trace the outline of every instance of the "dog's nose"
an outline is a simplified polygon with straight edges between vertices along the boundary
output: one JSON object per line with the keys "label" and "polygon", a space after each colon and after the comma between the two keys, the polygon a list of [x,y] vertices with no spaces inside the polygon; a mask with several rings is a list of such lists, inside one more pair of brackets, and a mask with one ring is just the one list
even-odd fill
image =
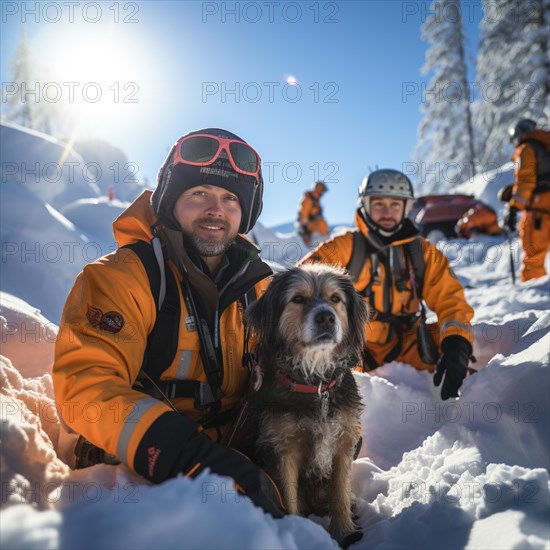
{"label": "dog's nose", "polygon": [[333,328],[335,323],[335,317],[332,312],[327,310],[319,311],[315,316],[315,323],[318,328],[325,330],[329,330]]}

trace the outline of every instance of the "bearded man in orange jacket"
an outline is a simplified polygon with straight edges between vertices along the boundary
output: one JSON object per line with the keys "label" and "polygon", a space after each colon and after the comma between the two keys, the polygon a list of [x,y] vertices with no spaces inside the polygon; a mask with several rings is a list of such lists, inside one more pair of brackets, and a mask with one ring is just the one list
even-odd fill
{"label": "bearded man in orange jacket", "polygon": [[[471,323],[473,311],[466,301],[463,288],[451,269],[445,256],[434,246],[420,236],[418,231],[406,215],[414,199],[412,184],[407,176],[396,170],[382,169],[374,172],[364,179],[359,189],[359,205],[355,216],[356,230],[330,239],[308,254],[301,262],[324,262],[348,268],[356,289],[370,304],[372,315],[365,328],[367,342],[365,352],[364,370],[371,370],[393,360],[407,363],[420,370],[435,371],[434,382],[438,387],[442,383],[441,398],[458,397],[458,391],[466,374],[472,351],[473,337]],[[437,314],[438,322],[428,325],[433,345],[438,347],[427,354],[426,333],[420,325],[423,321],[422,299]]]}
{"label": "bearded man in orange jacket", "polygon": [[[83,437],[87,444],[105,452],[155,484],[180,474],[194,478],[206,469],[233,479],[238,490],[275,517],[282,516],[281,499],[268,476],[244,456],[221,443],[248,385],[247,369],[243,368],[244,329],[242,297],[253,291],[257,296],[264,291],[271,270],[259,257],[257,248],[242,235],[253,227],[262,209],[263,182],[259,155],[244,140],[225,130],[213,128],[189,133],[176,142],[160,170],[155,191],[144,191],[113,224],[118,250],[86,266],[77,279],[64,308],[56,348],[53,375],[56,403],[66,425]],[[167,348],[174,348],[167,365],[160,361]],[[163,328],[160,340],[155,332],[162,320]]]}
{"label": "bearded man in orange jacket", "polygon": [[510,139],[516,146],[512,159],[515,164],[515,179],[509,204],[509,212],[505,219],[505,224],[510,231],[515,231],[517,222],[517,213],[521,210],[522,214],[519,224],[519,234],[523,249],[523,256],[520,277],[523,282],[534,278],[543,277],[546,273],[544,263],[550,244],[550,132],[541,129],[537,129],[535,121],[528,119],[521,119],[515,127],[509,129]]}

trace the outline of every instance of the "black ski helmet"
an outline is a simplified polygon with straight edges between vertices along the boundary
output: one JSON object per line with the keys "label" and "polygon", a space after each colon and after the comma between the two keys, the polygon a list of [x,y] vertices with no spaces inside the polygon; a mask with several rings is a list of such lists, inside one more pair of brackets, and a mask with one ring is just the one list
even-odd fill
{"label": "black ski helmet", "polygon": [[522,119],[513,127],[509,128],[510,143],[518,143],[521,139],[523,135],[535,131],[537,125],[536,122],[531,119]]}
{"label": "black ski helmet", "polygon": [[[262,210],[263,204],[263,181],[261,169],[258,178],[254,176],[235,172],[224,151],[219,156],[212,164],[208,166],[209,170],[204,170],[204,166],[197,166],[180,163],[174,165],[175,149],[179,138],[168,154],[157,175],[157,186],[151,198],[152,209],[157,217],[170,228],[179,230],[180,226],[174,216],[173,211],[176,202],[180,195],[186,190],[199,185],[208,185],[221,187],[234,194],[238,197],[242,213],[239,233],[247,233],[255,224]],[[226,130],[217,128],[209,128],[191,132],[181,137],[185,137],[197,134],[206,134],[221,138],[238,140],[247,143],[243,139]]]}

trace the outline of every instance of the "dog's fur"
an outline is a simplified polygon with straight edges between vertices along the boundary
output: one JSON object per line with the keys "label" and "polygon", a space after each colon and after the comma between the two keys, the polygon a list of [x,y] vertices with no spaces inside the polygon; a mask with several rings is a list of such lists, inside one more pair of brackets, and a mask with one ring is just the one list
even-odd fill
{"label": "dog's fur", "polygon": [[[365,325],[368,315],[366,303],[355,290],[349,277],[344,271],[320,263],[296,268],[276,274],[264,295],[247,310],[246,317],[256,342],[255,355],[263,373],[263,381],[255,400],[257,431],[255,458],[275,480],[282,493],[287,509],[291,513],[305,516],[314,513],[323,516],[328,512],[331,518],[329,530],[333,537],[340,542],[357,529],[352,521],[351,467],[360,432],[361,398],[352,373],[353,367],[359,363],[364,344]],[[297,393],[286,387],[276,378],[280,372],[293,382],[317,387],[335,381],[334,387],[324,392]]]}

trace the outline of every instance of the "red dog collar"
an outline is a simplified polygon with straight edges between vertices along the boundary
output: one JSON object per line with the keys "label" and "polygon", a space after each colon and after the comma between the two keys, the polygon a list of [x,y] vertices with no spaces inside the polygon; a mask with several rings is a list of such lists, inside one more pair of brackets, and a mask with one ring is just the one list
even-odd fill
{"label": "red dog collar", "polygon": [[333,379],[330,383],[322,384],[321,382],[318,386],[312,385],[301,384],[294,382],[289,378],[283,374],[279,372],[277,375],[277,380],[287,389],[292,392],[299,393],[313,394],[317,393],[320,394],[330,390],[336,385],[336,380]]}

